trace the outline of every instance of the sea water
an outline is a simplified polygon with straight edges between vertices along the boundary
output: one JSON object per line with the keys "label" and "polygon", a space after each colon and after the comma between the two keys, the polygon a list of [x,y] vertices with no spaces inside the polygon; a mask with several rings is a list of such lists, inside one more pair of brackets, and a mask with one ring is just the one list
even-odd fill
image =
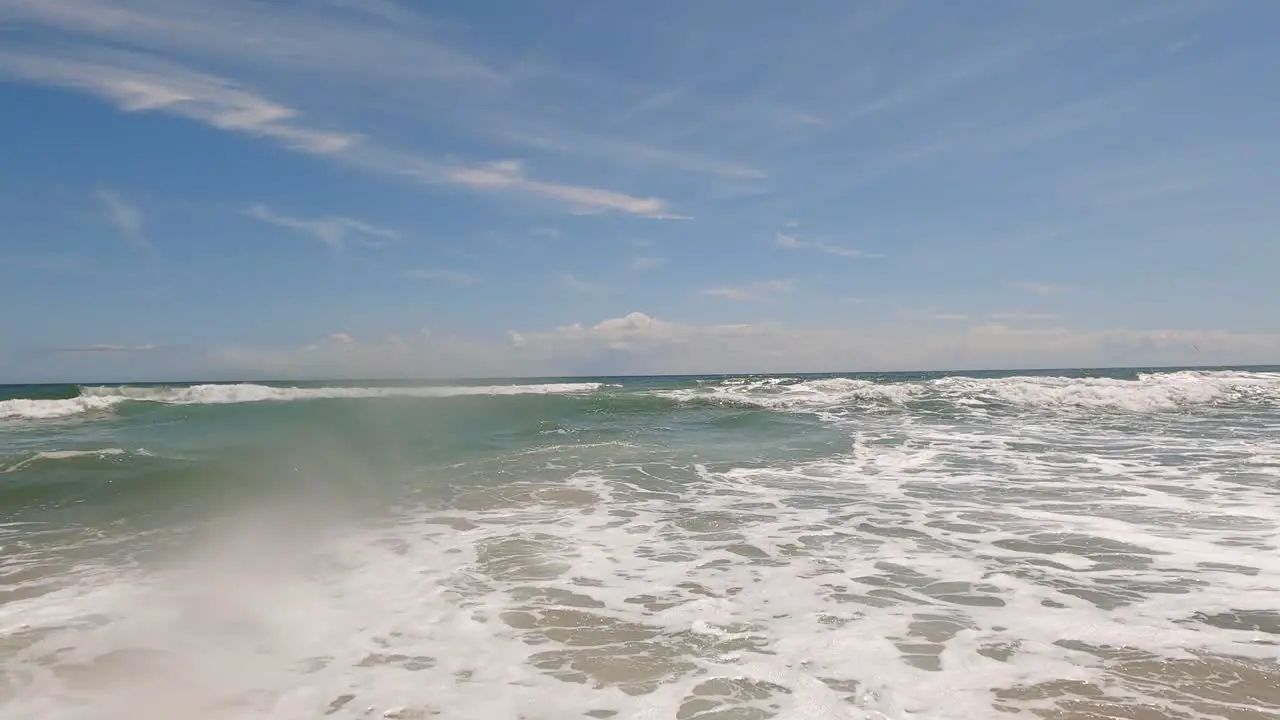
{"label": "sea water", "polygon": [[1099,718],[1274,718],[1280,715],[1280,370],[1242,369],[880,375],[558,379],[449,384],[349,383],[0,387],[0,719],[29,720],[216,718],[641,718],[653,720]]}

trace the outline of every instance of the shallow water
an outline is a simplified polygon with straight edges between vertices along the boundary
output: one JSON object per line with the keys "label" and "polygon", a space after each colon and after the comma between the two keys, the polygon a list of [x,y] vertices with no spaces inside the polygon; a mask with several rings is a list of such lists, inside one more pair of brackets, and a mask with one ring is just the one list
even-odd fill
{"label": "shallow water", "polygon": [[1280,372],[1233,370],[1015,375],[616,379],[460,386],[229,386],[10,390],[0,404],[0,718],[677,718],[684,720],[791,718],[1272,718],[1280,706]]}

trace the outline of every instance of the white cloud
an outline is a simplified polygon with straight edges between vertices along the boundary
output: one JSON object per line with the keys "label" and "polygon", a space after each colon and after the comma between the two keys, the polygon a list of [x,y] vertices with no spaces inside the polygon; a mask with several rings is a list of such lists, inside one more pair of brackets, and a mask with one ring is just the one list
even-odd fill
{"label": "white cloud", "polygon": [[794,250],[807,249],[835,256],[850,258],[878,258],[883,256],[876,254],[870,254],[859,250],[817,241],[804,241],[796,233],[778,233],[775,237],[775,245],[780,248]]}
{"label": "white cloud", "polygon": [[532,234],[539,237],[543,237],[551,239],[558,239],[563,235],[559,229],[552,227],[541,227],[531,230]]}
{"label": "white cloud", "polygon": [[552,376],[570,374],[624,374],[774,372],[1128,366],[1263,363],[1280,354],[1280,335],[1235,333],[1219,330],[1185,331],[1113,329],[1089,330],[1063,327],[1015,328],[996,323],[967,326],[941,334],[903,335],[900,329],[789,327],[772,323],[695,325],[667,321],[636,312],[590,325],[577,323],[542,331],[511,331],[504,342],[479,342],[458,337],[420,336],[408,340],[391,338],[366,342],[329,339],[303,349],[230,349],[217,352],[211,360],[222,370],[283,376],[374,377]]}
{"label": "white cloud", "polygon": [[266,223],[304,233],[328,246],[338,253],[343,251],[349,239],[354,236],[362,239],[363,244],[376,246],[384,242],[397,240],[400,236],[397,231],[349,218],[342,217],[296,218],[276,213],[261,204],[253,204],[244,211],[246,215]]}
{"label": "white cloud", "polygon": [[481,279],[475,274],[457,270],[444,268],[421,268],[408,271],[405,276],[415,280],[434,281],[462,285],[476,284]]}
{"label": "white cloud", "polygon": [[1020,289],[1026,293],[1042,297],[1046,297],[1066,292],[1070,290],[1069,286],[1039,282],[1025,281],[1021,281],[1015,284]]}
{"label": "white cloud", "polygon": [[181,116],[223,130],[268,138],[295,150],[319,154],[330,153],[348,148],[359,139],[357,135],[324,130],[296,123],[297,111],[264,98],[225,79],[192,71],[183,67],[137,54],[117,51],[96,51],[74,56],[47,54],[0,52],[0,74],[35,83],[54,85],[82,91],[109,101],[125,112],[161,112]]}
{"label": "white cloud", "polygon": [[693,173],[702,173],[737,180],[764,180],[768,175],[762,170],[746,165],[723,163],[694,153],[673,151],[642,143],[598,137],[587,133],[541,128],[536,131],[510,131],[500,133],[503,137],[536,149],[605,160],[618,165],[637,168],[658,168]]}
{"label": "white cloud", "polygon": [[58,353],[100,355],[119,355],[151,352],[157,350],[157,346],[153,344],[138,345],[134,346],[115,344],[95,344],[83,347],[65,348],[58,351]]}
{"label": "white cloud", "polygon": [[100,189],[96,194],[97,198],[102,205],[108,222],[114,227],[132,243],[140,247],[149,248],[150,244],[142,234],[144,219],[139,209],[134,205],[127,202],[114,192],[106,189]]}
{"label": "white cloud", "polygon": [[736,301],[754,300],[790,291],[793,286],[793,281],[784,279],[774,279],[741,286],[723,286],[702,290],[703,294]]}
{"label": "white cloud", "polygon": [[952,322],[966,322],[970,320],[970,315],[964,313],[940,311],[921,311],[906,309],[900,309],[899,313],[903,318],[927,321]]}
{"label": "white cloud", "polygon": [[229,63],[323,77],[328,82],[360,84],[378,83],[388,88],[416,82],[440,81],[463,84],[502,84],[506,79],[475,57],[454,50],[441,40],[441,27],[403,6],[384,0],[331,0],[299,6],[243,0],[0,0],[0,18],[43,26],[76,35],[92,37],[113,45],[214,58]]}
{"label": "white cloud", "polygon": [[519,191],[561,202],[582,213],[588,213],[611,210],[652,218],[667,219],[684,219],[666,212],[664,200],[653,197],[638,197],[601,188],[571,185],[532,179],[526,176],[521,162],[512,160],[504,160],[477,166],[453,168],[445,172],[444,177],[449,182],[479,190],[496,191]]}
{"label": "white cloud", "polygon": [[663,265],[665,261],[663,258],[651,256],[640,256],[632,259],[630,264],[632,269],[638,271],[645,271],[657,268]]}
{"label": "white cloud", "polygon": [[598,283],[588,281],[578,277],[572,273],[564,273],[559,276],[559,283],[568,288],[579,291],[588,292],[593,292],[601,290],[602,286]]}
{"label": "white cloud", "polygon": [[669,212],[661,198],[636,196],[604,188],[555,182],[526,176],[520,162],[508,160],[472,165],[433,161],[410,151],[383,147],[361,133],[338,131],[299,121],[300,111],[259,94],[225,78],[197,72],[177,64],[126,51],[80,48],[69,54],[0,51],[0,75],[27,82],[58,86],[89,93],[114,104],[123,112],[157,112],[180,116],[223,131],[269,139],[288,149],[324,157],[350,167],[429,184],[449,184],[483,192],[508,192],[550,200],[577,213],[619,212],[656,219],[689,219]]}
{"label": "white cloud", "polygon": [[1058,319],[1059,315],[1055,313],[1049,313],[1018,310],[1006,310],[989,313],[987,316],[991,321],[1006,322],[1033,322],[1048,321]]}

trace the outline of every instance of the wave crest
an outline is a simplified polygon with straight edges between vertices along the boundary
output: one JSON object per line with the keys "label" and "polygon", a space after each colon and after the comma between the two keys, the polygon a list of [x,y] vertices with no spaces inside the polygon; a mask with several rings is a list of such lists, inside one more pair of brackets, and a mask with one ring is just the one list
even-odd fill
{"label": "wave crest", "polygon": [[1280,402],[1280,373],[1228,371],[1179,371],[1141,374],[1133,379],[1057,376],[1015,376],[995,378],[952,376],[927,380],[882,382],[853,378],[833,378],[798,380],[791,378],[730,378],[715,384],[703,384],[695,388],[661,391],[655,393],[685,404],[816,412],[855,408],[867,410],[911,406],[915,403],[944,403],[959,408],[1010,407],[1025,409],[1151,412],[1255,402]]}
{"label": "wave crest", "polygon": [[80,396],[66,399],[19,399],[0,401],[0,419],[54,419],[110,410],[125,402],[147,402],[171,405],[214,405],[262,402],[281,402],[322,399],[415,398],[572,394],[593,392],[601,387],[600,383],[578,383],[552,383],[516,385],[361,387],[332,386],[320,387],[281,387],[249,383],[227,384],[203,384],[187,386],[88,386],[80,388]]}

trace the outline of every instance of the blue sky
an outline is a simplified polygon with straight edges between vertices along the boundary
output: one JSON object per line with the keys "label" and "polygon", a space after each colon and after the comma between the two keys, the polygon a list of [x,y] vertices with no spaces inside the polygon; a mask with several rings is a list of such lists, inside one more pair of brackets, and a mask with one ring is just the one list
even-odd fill
{"label": "blue sky", "polygon": [[320,375],[436,375],[747,371],[1280,362],[1280,204],[1274,201],[1280,170],[1279,4],[1246,0],[769,2],[392,2],[388,0],[0,0],[0,381]]}

